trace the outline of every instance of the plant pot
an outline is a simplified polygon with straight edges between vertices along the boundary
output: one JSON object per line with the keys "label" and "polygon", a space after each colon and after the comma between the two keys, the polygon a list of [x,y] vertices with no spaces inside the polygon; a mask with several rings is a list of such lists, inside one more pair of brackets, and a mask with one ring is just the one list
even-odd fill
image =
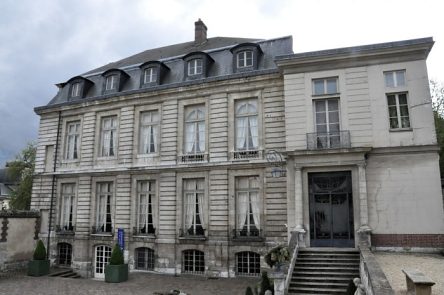
{"label": "plant pot", "polygon": [[115,283],[123,282],[128,280],[128,264],[123,264],[121,265],[106,265],[105,268],[105,280],[106,282]]}
{"label": "plant pot", "polygon": [[41,276],[49,274],[50,262],[49,260],[30,260],[28,264],[28,275],[31,276]]}

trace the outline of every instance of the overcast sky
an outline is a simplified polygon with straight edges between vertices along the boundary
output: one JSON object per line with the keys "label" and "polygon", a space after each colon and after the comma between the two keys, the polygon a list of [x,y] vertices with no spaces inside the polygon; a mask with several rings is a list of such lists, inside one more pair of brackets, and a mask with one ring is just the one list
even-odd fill
{"label": "overcast sky", "polygon": [[57,91],[55,84],[105,64],[151,48],[194,40],[194,22],[200,17],[208,27],[208,37],[222,36],[226,37],[271,38],[292,35],[294,53],[425,37],[433,37],[436,43],[428,59],[429,78],[444,82],[444,1],[374,0],[361,1],[357,0],[225,0],[221,1],[171,0],[0,0],[0,167],[8,160],[12,159],[28,142],[37,139],[38,117],[33,111],[34,107],[47,104]]}

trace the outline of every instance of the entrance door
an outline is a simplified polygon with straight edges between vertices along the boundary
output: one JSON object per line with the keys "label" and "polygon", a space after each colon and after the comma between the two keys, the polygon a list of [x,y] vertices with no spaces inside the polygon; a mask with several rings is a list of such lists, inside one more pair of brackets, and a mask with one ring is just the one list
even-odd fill
{"label": "entrance door", "polygon": [[309,185],[310,226],[310,232],[311,246],[318,247],[354,247],[354,236],[353,213],[352,195],[351,172],[333,172],[331,173],[312,173],[308,175]]}
{"label": "entrance door", "polygon": [[58,262],[59,266],[71,266],[72,258],[72,247],[70,244],[66,243],[59,243],[58,246]]}
{"label": "entrance door", "polygon": [[105,267],[109,262],[111,254],[111,247],[102,245],[103,246],[97,246],[95,252],[95,260],[94,277],[97,278],[104,278]]}

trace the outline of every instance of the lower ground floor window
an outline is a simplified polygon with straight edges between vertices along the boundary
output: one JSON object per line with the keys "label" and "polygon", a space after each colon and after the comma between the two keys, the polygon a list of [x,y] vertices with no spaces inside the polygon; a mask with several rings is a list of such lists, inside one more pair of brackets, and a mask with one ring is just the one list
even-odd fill
{"label": "lower ground floor window", "polygon": [[66,243],[59,243],[58,246],[58,264],[60,265],[69,266],[71,265],[72,257],[72,247],[70,244]]}
{"label": "lower ground floor window", "polygon": [[186,273],[199,274],[203,274],[205,269],[204,252],[197,250],[186,250],[184,251],[183,252],[183,272]]}
{"label": "lower ground floor window", "polygon": [[254,252],[246,251],[242,252],[240,252],[236,254],[237,260],[237,274],[242,275],[252,276],[256,276],[260,274],[260,255]]}
{"label": "lower ground floor window", "polygon": [[136,266],[135,264],[136,269],[145,270],[154,270],[154,250],[153,250],[149,248],[142,247],[140,248],[136,248]]}

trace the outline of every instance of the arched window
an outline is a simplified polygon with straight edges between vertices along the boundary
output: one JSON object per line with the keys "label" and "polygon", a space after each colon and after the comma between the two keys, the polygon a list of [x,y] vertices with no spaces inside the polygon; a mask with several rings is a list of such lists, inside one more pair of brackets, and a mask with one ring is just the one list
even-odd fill
{"label": "arched window", "polygon": [[203,274],[205,269],[204,252],[197,250],[186,250],[184,251],[183,252],[183,261],[182,259],[183,271],[184,273],[197,274]]}
{"label": "arched window", "polygon": [[236,271],[238,275],[249,276],[258,276],[260,273],[260,255],[257,253],[249,251],[243,251],[245,252],[240,252],[236,254],[237,263],[236,267]]}
{"label": "arched window", "polygon": [[154,260],[155,262],[154,254],[154,250],[145,247],[135,248],[135,268],[141,270],[154,270]]}
{"label": "arched window", "polygon": [[60,265],[65,266],[70,266],[72,261],[72,248],[71,244],[65,243],[59,243],[58,246],[58,259],[57,263]]}

